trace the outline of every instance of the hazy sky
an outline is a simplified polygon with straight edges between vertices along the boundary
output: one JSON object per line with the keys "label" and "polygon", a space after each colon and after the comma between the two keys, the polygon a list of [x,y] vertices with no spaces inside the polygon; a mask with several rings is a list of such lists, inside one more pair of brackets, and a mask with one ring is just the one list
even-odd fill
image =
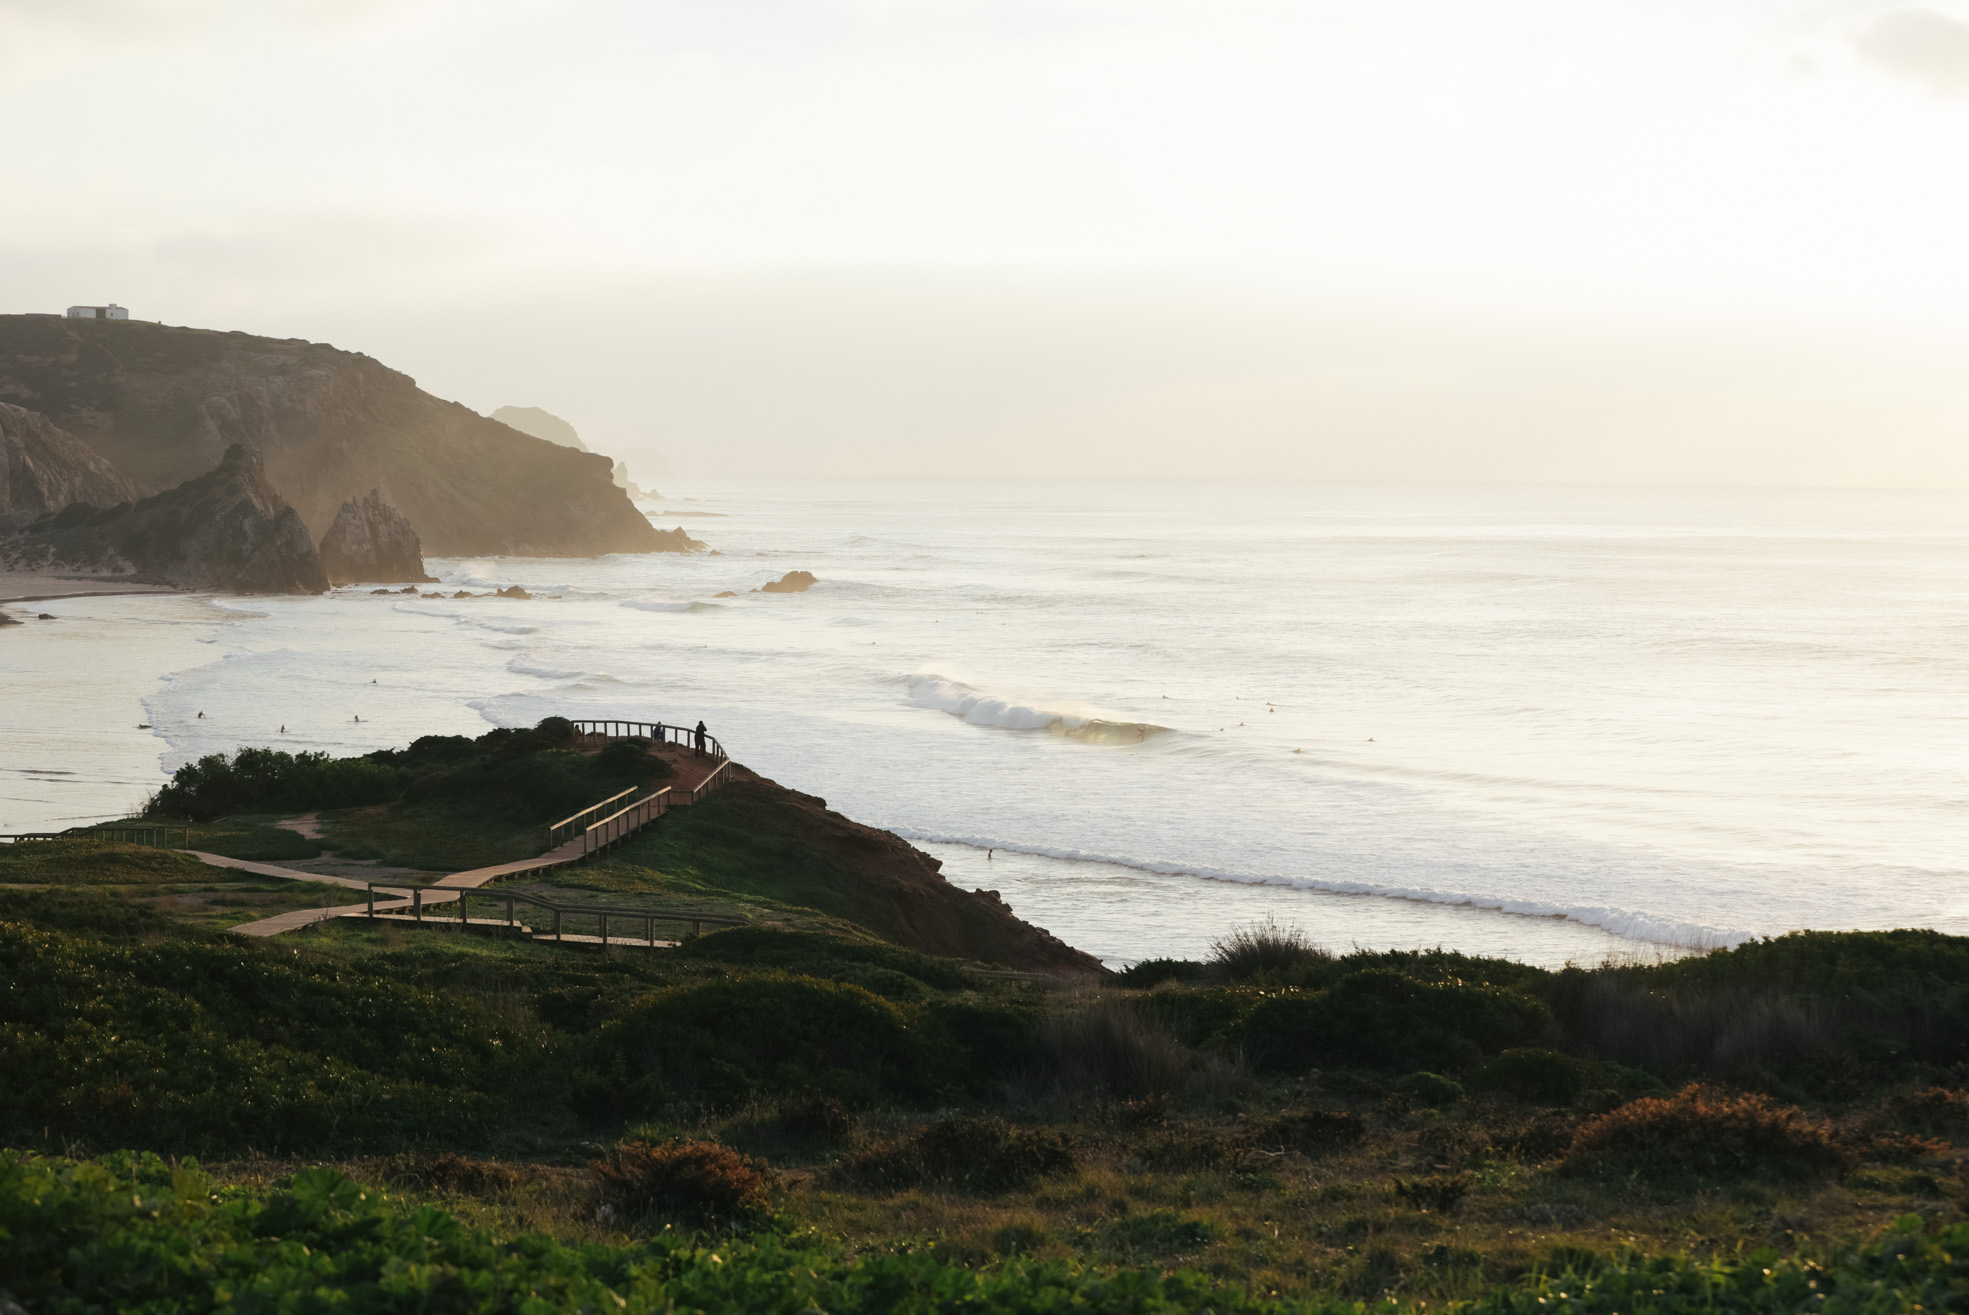
{"label": "hazy sky", "polygon": [[143,318],[322,340],[373,354],[473,407],[543,405],[632,463],[658,452],[681,472],[1196,474],[1969,486],[1969,8],[1828,0],[860,0],[0,0],[0,311],[116,299]]}

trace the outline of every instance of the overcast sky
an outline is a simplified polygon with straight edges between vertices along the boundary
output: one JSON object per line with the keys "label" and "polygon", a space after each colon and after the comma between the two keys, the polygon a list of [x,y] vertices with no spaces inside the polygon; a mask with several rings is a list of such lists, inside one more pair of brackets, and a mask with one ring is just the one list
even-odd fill
{"label": "overcast sky", "polygon": [[1969,486],[1969,9],[1821,0],[643,0],[0,0],[0,311],[118,300],[140,318],[314,339],[368,352],[477,409],[534,404],[568,417],[594,446],[681,473],[1023,473]]}

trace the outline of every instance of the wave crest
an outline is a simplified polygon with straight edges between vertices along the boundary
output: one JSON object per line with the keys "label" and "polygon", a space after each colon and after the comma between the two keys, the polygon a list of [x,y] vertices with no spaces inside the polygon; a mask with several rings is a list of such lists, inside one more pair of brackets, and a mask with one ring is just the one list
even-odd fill
{"label": "wave crest", "polygon": [[909,678],[910,700],[919,706],[942,711],[973,725],[1016,731],[1048,731],[1093,744],[1125,744],[1142,742],[1151,736],[1168,733],[1170,728],[1154,724],[1050,710],[1012,699],[996,696],[938,675],[924,674]]}

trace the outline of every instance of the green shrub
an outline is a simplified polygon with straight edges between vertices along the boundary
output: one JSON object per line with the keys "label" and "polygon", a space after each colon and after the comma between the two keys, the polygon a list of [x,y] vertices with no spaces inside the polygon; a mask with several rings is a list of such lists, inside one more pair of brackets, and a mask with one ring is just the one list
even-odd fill
{"label": "green shrub", "polygon": [[1503,1092],[1523,1100],[1553,1106],[1570,1106],[1585,1093],[1595,1076],[1595,1065],[1545,1048],[1513,1048],[1504,1051],[1487,1062],[1469,1081],[1474,1090]]}
{"label": "green shrub", "polygon": [[1160,1261],[1201,1251],[1217,1238],[1217,1228],[1208,1221],[1167,1210],[1154,1210],[1105,1221],[1096,1232],[1096,1250],[1105,1257],[1126,1262],[1144,1259]]}
{"label": "green shrub", "polygon": [[[1859,1080],[1900,1081],[1909,1062],[1952,1064],[1969,1060],[1969,939],[1922,929],[1879,932],[1799,932],[1659,965],[1563,971],[1544,989],[1568,1035],[1593,1053],[1666,1076],[1703,1075],[1720,1078],[1755,1071],[1779,1074],[1812,1090]],[[1827,1065],[1831,1053],[1858,1056],[1858,1066]]]}
{"label": "green shrub", "polygon": [[1055,1089],[1107,1101],[1137,1101],[1166,1096],[1179,1088],[1195,1064],[1195,1055],[1149,1017],[1144,1017],[1127,997],[1100,995],[1064,1009],[1044,1023],[1041,1039],[1048,1055],[1041,1081]]}
{"label": "green shrub", "polygon": [[1732,1095],[1707,1087],[1692,1084],[1669,1098],[1641,1098],[1582,1125],[1564,1161],[1569,1168],[1663,1178],[1684,1176],[1738,1178],[1746,1175],[1792,1177],[1831,1174],[1850,1167],[1854,1159],[1829,1128],[1796,1108],[1779,1104],[1759,1093]]}
{"label": "green shrub", "polygon": [[436,1136],[467,1140],[484,1135],[495,1105],[484,1091],[503,1055],[518,1060],[527,1048],[522,1037],[465,1001],[447,1001],[350,968],[298,961],[293,954],[264,944],[185,935],[162,944],[120,943],[0,922],[0,1074],[0,1134],[21,1141],[54,1135],[96,1145],[120,1143],[180,1153],[215,1148],[303,1151],[400,1145]]}
{"label": "green shrub", "polygon": [[710,1142],[681,1140],[660,1144],[632,1140],[618,1145],[591,1167],[607,1203],[634,1214],[656,1213],[684,1217],[702,1224],[763,1214],[769,1206],[768,1182],[758,1165],[726,1146]]}
{"label": "green shrub", "polygon": [[386,802],[400,791],[398,774],[385,765],[363,758],[336,759],[320,752],[289,753],[269,748],[242,747],[233,754],[210,754],[177,769],[170,783],[154,794],[144,810],[146,816],[207,821],[230,814],[352,807]]}
{"label": "green shrub", "polygon": [[1166,958],[1154,958],[1140,961],[1121,971],[1118,975],[1119,984],[1130,989],[1150,989],[1167,981],[1188,982],[1200,978],[1206,970],[1206,965],[1198,962]]}
{"label": "green shrub", "polygon": [[1374,970],[1348,976],[1326,990],[1267,993],[1229,1030],[1228,1037],[1260,1069],[1291,1074],[1325,1064],[1400,1070],[1459,1068],[1474,1064],[1483,1053],[1535,1041],[1550,1025],[1550,1013],[1541,1002],[1517,992],[1493,987],[1418,982],[1388,971]]}
{"label": "green shrub", "polygon": [[1409,1074],[1397,1080],[1394,1085],[1396,1090],[1425,1105],[1434,1107],[1453,1103],[1464,1096],[1464,1085],[1436,1073],[1423,1071]]}
{"label": "green shrub", "polygon": [[[695,1237],[658,1233],[632,1245],[566,1244],[541,1236],[506,1238],[430,1206],[403,1203],[322,1168],[304,1171],[267,1190],[223,1188],[194,1164],[122,1153],[91,1163],[0,1152],[0,1276],[14,1301],[34,1312],[106,1311],[611,1311],[621,1315],[697,1310],[712,1315],[791,1315],[818,1309],[842,1315],[888,1315],[900,1311],[1107,1312],[1113,1315],[1164,1315],[1209,1309],[1228,1315],[1352,1315],[1352,1303],[1279,1300],[1191,1272],[1118,1271],[1017,1258],[975,1268],[943,1261],[932,1248],[848,1251],[813,1239],[754,1234],[705,1246]],[[1429,1307],[1453,1315],[1626,1315],[1700,1311],[1726,1315],[1872,1315],[1876,1311],[1959,1310],[1969,1223],[1924,1230],[1911,1218],[1867,1246],[1843,1247],[1827,1259],[1784,1258],[1771,1251],[1725,1252],[1713,1260],[1573,1255],[1516,1283]],[[1014,1224],[1001,1253],[1045,1244],[1045,1228]],[[1423,1311],[1416,1305],[1390,1307],[1389,1315]]]}
{"label": "green shrub", "polygon": [[586,1071],[594,1075],[583,1100],[590,1118],[617,1119],[655,1114],[667,1105],[695,1108],[732,1108],[756,1096],[814,1088],[850,1104],[864,1105],[884,1096],[918,1100],[936,1090],[952,1067],[915,1015],[859,987],[776,973],[670,987],[586,1037],[579,1048]]}
{"label": "green shrub", "polygon": [[933,1122],[909,1137],[872,1144],[853,1155],[841,1173],[847,1180],[874,1190],[896,1191],[923,1185],[941,1185],[988,1193],[1021,1189],[1042,1176],[1071,1169],[1076,1161],[1071,1146],[1056,1133],[1018,1128],[995,1118],[956,1116]]}

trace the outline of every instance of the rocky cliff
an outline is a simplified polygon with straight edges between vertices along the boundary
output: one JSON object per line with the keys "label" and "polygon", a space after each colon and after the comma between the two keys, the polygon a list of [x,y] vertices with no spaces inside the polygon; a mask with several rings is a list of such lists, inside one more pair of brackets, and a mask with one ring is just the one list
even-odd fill
{"label": "rocky cliff", "polygon": [[248,442],[262,454],[266,476],[296,510],[313,538],[326,534],[342,503],[376,488],[417,527],[425,551],[439,555],[581,555],[678,550],[674,536],[660,536],[613,482],[610,459],[536,439],[417,388],[414,380],[365,356],[320,344],[127,321],[88,321],[41,315],[0,316],[0,399],[41,413],[85,444],[145,494],[166,489],[212,468],[231,444]]}
{"label": "rocky cliff", "polygon": [[425,572],[419,537],[407,519],[373,490],[363,499],[344,502],[320,547],[321,563],[330,584],[431,582],[435,579]]}
{"label": "rocky cliff", "polygon": [[28,522],[81,501],[104,507],[136,499],[136,490],[95,453],[44,416],[18,406],[0,403],[0,527]]}
{"label": "rocky cliff", "polygon": [[275,491],[256,452],[237,444],[227,450],[215,468],[168,491],[136,502],[101,509],[78,501],[0,541],[0,560],[19,568],[91,573],[190,589],[215,589],[254,593],[320,593],[328,587],[318,554],[300,517]]}
{"label": "rocky cliff", "polygon": [[528,435],[584,452],[591,451],[580,438],[571,423],[541,408],[511,406],[500,406],[491,415],[492,419]]}

